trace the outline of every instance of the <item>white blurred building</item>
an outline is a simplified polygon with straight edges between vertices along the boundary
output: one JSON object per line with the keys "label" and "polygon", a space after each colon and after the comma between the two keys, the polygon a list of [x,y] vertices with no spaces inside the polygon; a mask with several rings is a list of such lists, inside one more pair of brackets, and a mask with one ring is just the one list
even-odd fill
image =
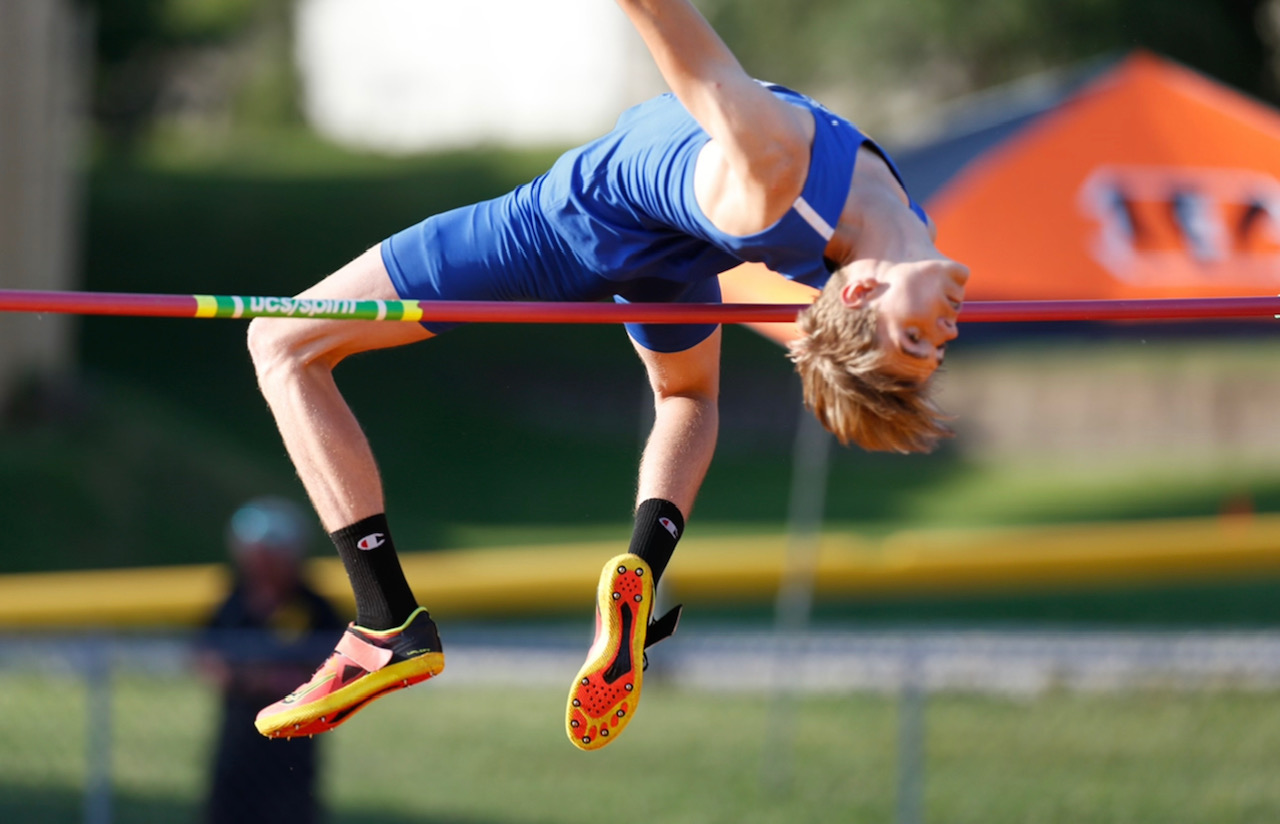
{"label": "white blurred building", "polygon": [[295,34],[296,54],[302,82],[304,110],[313,127],[330,138],[355,147],[398,153],[487,144],[555,144],[576,142],[606,131],[624,108],[665,88],[638,36],[614,4],[595,0],[487,0],[483,2],[446,2],[442,0],[298,0]]}

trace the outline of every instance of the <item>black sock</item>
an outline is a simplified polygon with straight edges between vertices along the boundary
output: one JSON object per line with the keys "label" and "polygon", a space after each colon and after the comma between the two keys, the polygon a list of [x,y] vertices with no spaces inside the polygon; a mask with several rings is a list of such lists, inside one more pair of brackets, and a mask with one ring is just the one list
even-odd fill
{"label": "black sock", "polygon": [[634,528],[629,551],[646,561],[653,573],[653,586],[657,586],[659,580],[672,556],[677,543],[684,530],[684,519],[678,508],[669,501],[654,498],[645,500],[637,508]]}
{"label": "black sock", "polygon": [[330,537],[337,549],[349,577],[355,597],[357,613],[355,622],[358,626],[375,630],[391,629],[402,625],[419,605],[406,580],[391,538],[385,514],[378,514],[331,533]]}

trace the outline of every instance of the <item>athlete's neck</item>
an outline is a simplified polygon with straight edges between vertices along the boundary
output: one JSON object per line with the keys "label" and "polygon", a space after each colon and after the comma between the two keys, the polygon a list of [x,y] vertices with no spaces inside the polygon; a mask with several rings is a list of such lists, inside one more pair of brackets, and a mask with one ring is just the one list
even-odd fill
{"label": "athlete's neck", "polygon": [[849,195],[834,234],[827,246],[825,256],[842,268],[857,259],[873,259],[894,262],[903,262],[941,257],[933,243],[931,230],[910,208],[906,194],[880,156],[864,147],[859,154]]}

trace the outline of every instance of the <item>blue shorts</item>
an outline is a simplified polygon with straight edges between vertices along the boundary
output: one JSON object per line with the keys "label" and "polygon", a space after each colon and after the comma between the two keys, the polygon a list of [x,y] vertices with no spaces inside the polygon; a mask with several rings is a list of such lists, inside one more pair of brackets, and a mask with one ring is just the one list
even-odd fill
{"label": "blue shorts", "polygon": [[[382,258],[400,299],[488,301],[596,301],[611,297],[617,302],[659,302],[720,303],[719,279],[712,277],[688,283],[650,277],[615,282],[586,269],[526,204],[530,199],[525,186],[506,196],[438,214],[387,238],[380,246]],[[656,352],[682,352],[709,338],[717,324],[626,324],[627,332],[638,345]],[[421,325],[437,335],[461,324],[425,321]]]}

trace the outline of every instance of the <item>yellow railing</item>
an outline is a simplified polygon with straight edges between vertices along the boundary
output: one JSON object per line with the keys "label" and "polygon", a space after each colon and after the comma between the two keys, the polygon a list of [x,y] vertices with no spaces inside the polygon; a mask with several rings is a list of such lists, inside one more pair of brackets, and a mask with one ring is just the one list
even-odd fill
{"label": "yellow railing", "polygon": [[[822,597],[961,593],[1225,579],[1280,574],[1280,515],[1015,528],[900,532],[875,541],[846,533],[827,533],[820,541],[815,573],[816,591]],[[438,616],[495,616],[589,609],[600,564],[619,550],[618,542],[406,553],[403,566],[420,599]],[[196,623],[207,615],[229,585],[228,570],[219,564],[189,566],[0,576],[0,627],[141,626]],[[759,602],[775,596],[787,562],[787,538],[776,535],[685,540],[666,578],[678,598],[688,602]],[[319,590],[342,607],[352,602],[344,572],[336,558],[310,561],[309,576]]]}

